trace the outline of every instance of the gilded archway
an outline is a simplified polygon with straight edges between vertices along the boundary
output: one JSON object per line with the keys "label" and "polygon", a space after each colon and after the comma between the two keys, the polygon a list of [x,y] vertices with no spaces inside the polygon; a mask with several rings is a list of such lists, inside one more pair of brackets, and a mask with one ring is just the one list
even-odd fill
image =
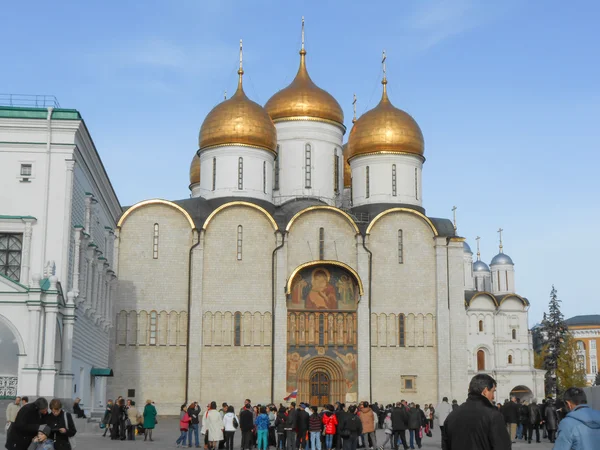
{"label": "gilded archway", "polygon": [[[311,405],[324,406],[324,404],[333,404],[338,401],[345,402],[348,389],[344,372],[340,363],[327,356],[316,356],[302,363],[298,371],[298,402],[310,403]],[[325,373],[329,387],[326,397],[321,395],[318,399],[311,390],[311,382],[318,373]]]}

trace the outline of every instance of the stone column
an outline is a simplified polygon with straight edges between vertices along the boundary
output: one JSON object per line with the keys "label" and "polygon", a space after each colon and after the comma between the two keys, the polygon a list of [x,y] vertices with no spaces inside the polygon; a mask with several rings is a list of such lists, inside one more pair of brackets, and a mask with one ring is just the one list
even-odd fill
{"label": "stone column", "polygon": [[[287,386],[287,299],[285,290],[287,277],[287,239],[283,247],[276,252],[275,259],[275,309],[272,313],[275,321],[275,326],[272,331],[274,334],[274,346],[272,350],[274,358],[274,403],[277,404],[290,393],[286,391]],[[278,247],[284,238],[283,234],[277,233],[277,239],[276,243]]]}
{"label": "stone column", "polygon": [[57,394],[59,398],[70,399],[73,391],[72,355],[73,345],[72,346],[73,336],[73,330],[75,319],[75,293],[71,291],[67,293],[66,305],[63,309],[63,317],[62,321],[63,325],[62,342],[62,360],[58,383],[58,390]]}
{"label": "stone column", "polygon": [[50,283],[50,288],[46,292],[43,299],[45,314],[45,322],[43,344],[43,362],[40,374],[39,391],[39,395],[47,397],[54,396],[56,371],[55,361],[56,351],[57,318],[58,310],[58,298],[57,283],[58,279],[56,275],[52,275],[49,279]]}
{"label": "stone column", "polygon": [[[195,326],[193,327],[188,327],[188,332],[189,338],[186,344],[188,346],[189,358],[188,392],[186,393],[188,400],[197,399],[202,399],[202,388],[201,377],[203,341],[203,334],[202,327]],[[205,232],[201,231],[198,237],[200,244],[192,251],[192,264],[190,268],[192,280],[191,306],[188,312],[188,317],[203,317],[202,313],[203,305],[202,301],[203,297],[203,288],[202,284],[204,260],[204,238]],[[138,324],[139,322],[139,312],[138,314]],[[139,343],[139,333],[137,341]]]}
{"label": "stone column", "polygon": [[32,233],[32,225],[35,219],[22,219],[25,223],[25,228],[23,236],[22,257],[21,273],[20,276],[21,284],[28,286],[30,286],[30,278],[29,280],[30,272],[31,247]]}
{"label": "stone column", "polygon": [[40,338],[40,331],[41,307],[39,303],[28,304],[29,334],[27,350],[27,355],[26,368],[33,368],[37,369],[39,366],[39,349],[38,345]]}
{"label": "stone column", "polygon": [[[364,291],[363,295],[360,297],[357,309],[357,352],[358,358],[357,363],[358,397],[354,399],[347,396],[347,402],[356,402],[362,399],[369,399],[371,402],[371,356],[370,335],[371,331],[370,320],[370,303],[368,287],[370,254],[362,247],[362,236],[356,235],[357,259],[357,272],[363,283]],[[368,235],[365,238],[365,244],[368,249]]]}
{"label": "stone column", "polygon": [[451,356],[454,357],[450,352],[450,318],[448,292],[447,251],[446,237],[435,237],[435,244],[436,268],[436,298],[437,302],[436,315],[436,329],[438,353],[438,374],[437,399],[438,403],[444,396],[451,397],[452,390],[451,379]]}
{"label": "stone column", "polygon": [[72,198],[73,186],[74,170],[75,160],[65,160],[66,167],[65,182],[64,213],[63,221],[62,254],[62,263],[59,275],[63,286],[66,290],[72,288],[72,279],[71,282],[71,286],[68,286],[69,270],[69,252],[71,243],[70,238],[72,206]]}
{"label": "stone column", "polygon": [[72,291],[76,298],[79,294],[80,263],[81,237],[81,226],[75,226],[73,231],[74,247],[73,262],[72,285]]}

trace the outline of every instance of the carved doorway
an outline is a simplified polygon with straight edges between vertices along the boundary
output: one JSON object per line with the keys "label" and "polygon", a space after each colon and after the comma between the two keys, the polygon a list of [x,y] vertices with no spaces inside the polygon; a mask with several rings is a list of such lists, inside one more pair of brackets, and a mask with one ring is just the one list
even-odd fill
{"label": "carved doorway", "polygon": [[329,404],[330,390],[330,379],[328,375],[324,372],[320,371],[314,371],[310,378],[310,405],[323,406]]}

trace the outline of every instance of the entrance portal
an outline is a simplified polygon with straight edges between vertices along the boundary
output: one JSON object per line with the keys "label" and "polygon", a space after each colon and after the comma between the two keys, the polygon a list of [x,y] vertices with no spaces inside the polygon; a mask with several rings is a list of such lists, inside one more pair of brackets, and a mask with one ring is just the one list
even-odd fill
{"label": "entrance portal", "polygon": [[510,396],[518,398],[522,401],[526,400],[530,401],[533,397],[533,393],[532,392],[527,386],[520,385],[515,387],[514,387],[510,393]]}
{"label": "entrance portal", "polygon": [[316,371],[311,375],[310,388],[310,405],[323,406],[329,404],[330,388],[330,381],[329,376],[325,373],[321,371]]}

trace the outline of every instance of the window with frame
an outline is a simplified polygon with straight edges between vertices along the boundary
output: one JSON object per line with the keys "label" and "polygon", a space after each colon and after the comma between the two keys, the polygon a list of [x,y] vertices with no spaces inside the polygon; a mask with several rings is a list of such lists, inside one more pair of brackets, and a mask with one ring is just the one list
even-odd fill
{"label": "window with frame", "polygon": [[585,345],[583,341],[577,341],[576,343],[578,351],[585,351]]}
{"label": "window with frame", "polygon": [[397,196],[397,179],[396,164],[393,164],[392,167],[392,194],[393,196]]}
{"label": "window with frame", "polygon": [[590,349],[592,350],[596,350],[596,341],[595,339],[591,339],[590,342]]}
{"label": "window with frame", "polygon": [[158,252],[159,232],[159,224],[155,222],[154,226],[153,243],[153,259],[158,259]]}
{"label": "window with frame", "polygon": [[370,175],[369,166],[366,166],[366,198],[369,198],[370,196]]}
{"label": "window with frame", "polygon": [[484,330],[484,325],[483,320],[479,320],[478,324],[479,332],[483,332]]}
{"label": "window with frame", "polygon": [[150,324],[149,335],[149,345],[154,346],[157,344],[157,312],[153,310],[150,314],[150,319],[149,326]]}
{"label": "window with frame", "polygon": [[512,339],[515,340],[517,339],[517,333],[516,329],[512,329]]}
{"label": "window with frame", "polygon": [[480,371],[484,371],[485,369],[485,354],[484,350],[481,349],[477,351],[477,370]]}
{"label": "window with frame", "polygon": [[399,264],[403,264],[404,260],[403,255],[403,230],[399,228],[398,233],[398,262]]}
{"label": "window with frame", "polygon": [[311,145],[306,143],[305,148],[305,188],[311,188],[311,168],[312,160],[311,149]]}
{"label": "window with frame", "polygon": [[266,195],[267,191],[266,168],[266,163],[267,162],[263,161],[263,191]]}
{"label": "window with frame", "polygon": [[324,260],[324,228],[322,227],[320,228],[319,229],[319,258],[320,260]]}
{"label": "window with frame", "polygon": [[243,234],[243,228],[240,224],[237,228],[237,261],[242,260],[242,254]]}
{"label": "window with frame", "polygon": [[216,158],[213,158],[212,163],[212,191],[215,191],[216,187]]}
{"label": "window with frame", "polygon": [[238,190],[242,190],[243,188],[243,158],[241,157],[239,157],[238,162]]}
{"label": "window with frame", "polygon": [[241,330],[242,332],[241,321],[242,317],[241,312],[236,312],[234,315],[234,346],[241,346]]}
{"label": "window with frame", "polygon": [[20,165],[20,175],[24,177],[28,177],[32,176],[32,164],[26,163]]}
{"label": "window with frame", "polygon": [[337,193],[339,192],[340,178],[339,168],[340,164],[340,159],[336,149],[334,156],[334,192]]}
{"label": "window with frame", "polygon": [[399,346],[401,347],[405,347],[405,316],[402,312],[400,315],[399,313],[399,328],[398,326],[399,334]]}
{"label": "window with frame", "polygon": [[0,235],[0,274],[18,282],[20,280],[20,276],[22,257],[22,234],[11,234],[5,233]]}
{"label": "window with frame", "polygon": [[508,355],[508,364],[511,364],[509,365],[513,364],[513,357],[512,355]]}
{"label": "window with frame", "polygon": [[274,179],[273,190],[279,190],[280,164],[280,147],[281,146],[277,145],[277,155],[274,160]]}
{"label": "window with frame", "polygon": [[404,392],[415,392],[417,391],[416,382],[416,376],[412,375],[409,376],[405,375],[401,377],[401,391]]}

